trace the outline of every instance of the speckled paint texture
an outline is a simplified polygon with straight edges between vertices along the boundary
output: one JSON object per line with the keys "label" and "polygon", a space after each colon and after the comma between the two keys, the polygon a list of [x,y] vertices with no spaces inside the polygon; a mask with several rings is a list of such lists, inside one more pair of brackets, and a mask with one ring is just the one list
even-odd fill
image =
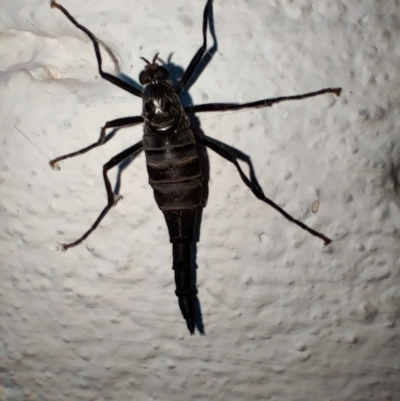
{"label": "speckled paint texture", "polygon": [[[393,0],[314,0],[214,0],[214,20],[218,51],[182,100],[186,105],[210,102],[246,102],[269,97],[299,94],[328,87],[343,87],[342,97],[328,95],[264,109],[197,115],[201,131],[250,155],[259,182],[267,195],[295,217],[334,239],[328,247],[255,198],[242,182],[234,166],[209,150],[210,175],[208,204],[204,210],[197,256],[197,284],[205,335],[190,336],[178,308],[166,225],[148,184],[143,153],[120,173],[120,194],[125,196],[83,244],[62,254],[57,243],[74,241],[91,225],[106,203],[101,165],[141,138],[141,126],[120,130],[108,144],[85,155],[59,163],[62,171],[52,171],[47,160],[86,146],[98,139],[100,127],[107,121],[141,113],[141,100],[99,78],[92,45],[58,10],[50,8],[49,1],[1,0],[0,91],[1,272],[0,289],[0,401],[216,400],[329,401],[395,401],[400,399],[400,43],[400,2]],[[59,0],[83,24],[93,31],[115,54],[122,73],[136,80],[144,64],[140,57],[152,58],[156,52],[171,63],[175,75],[180,75],[200,45],[204,1],[164,0]],[[103,49],[106,70],[115,73],[114,64]],[[109,173],[115,183],[118,168]]]}

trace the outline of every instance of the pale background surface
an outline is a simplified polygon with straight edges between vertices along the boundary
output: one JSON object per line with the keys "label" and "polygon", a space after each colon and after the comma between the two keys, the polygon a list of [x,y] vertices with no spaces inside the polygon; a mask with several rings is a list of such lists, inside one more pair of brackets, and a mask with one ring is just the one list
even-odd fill
{"label": "pale background surface", "polygon": [[[111,157],[141,139],[141,127],[120,130],[112,142],[81,157],[60,163],[62,171],[51,171],[45,156],[14,128],[15,124],[49,159],[83,147],[98,139],[99,128],[108,120],[141,113],[141,100],[98,78],[92,44],[57,9],[50,9],[49,1],[1,0],[0,83],[1,87],[0,120],[1,239],[0,400],[99,400],[247,400],[330,401],[399,400],[400,387],[400,244],[400,146],[399,142],[400,110],[400,4],[396,1],[214,0],[214,18],[219,50],[190,91],[193,104],[215,101],[244,102],[269,97],[298,94],[333,86],[344,87],[340,99],[331,95],[277,105],[269,109],[199,115],[203,132],[249,154],[265,193],[297,218],[335,239],[328,248],[251,195],[232,165],[209,151],[211,169],[210,194],[204,214],[197,258],[198,287],[206,336],[190,336],[178,308],[171,267],[171,250],[163,217],[156,206],[147,179],[143,153],[123,172],[121,192],[125,197],[84,244],[65,253],[58,252],[56,243],[75,240],[91,225],[106,202],[100,167]],[[119,56],[122,72],[136,80],[144,64],[138,57],[152,58],[155,53],[185,68],[200,44],[204,1],[162,0],[62,0],[62,4]],[[316,215],[309,210],[316,199],[321,203]],[[104,52],[108,72],[114,69]]]}

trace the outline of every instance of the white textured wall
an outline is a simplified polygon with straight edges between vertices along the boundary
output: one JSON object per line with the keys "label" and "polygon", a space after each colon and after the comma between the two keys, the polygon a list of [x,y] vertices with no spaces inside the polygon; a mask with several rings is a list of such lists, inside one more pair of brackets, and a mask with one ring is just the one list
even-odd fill
{"label": "white textured wall", "polygon": [[[395,401],[400,399],[400,268],[400,150],[399,137],[400,115],[400,5],[398,1],[280,0],[214,0],[214,15],[219,51],[190,91],[193,104],[215,101],[244,102],[269,97],[297,94],[332,86],[342,86],[342,97],[328,96],[278,105],[269,109],[199,115],[203,132],[249,154],[264,192],[296,217],[335,239],[329,247],[292,224],[254,197],[241,181],[234,167],[210,151],[211,176],[210,193],[198,246],[198,287],[206,336],[189,336],[175,299],[170,247],[165,224],[148,185],[143,154],[123,172],[121,192],[125,197],[84,244],[65,253],[58,252],[56,243],[75,240],[90,226],[106,202],[101,173],[103,163],[141,138],[141,127],[122,130],[106,146],[61,164],[62,171],[51,171],[46,160],[95,142],[104,121],[141,113],[141,100],[99,79],[92,47],[87,38],[45,0],[1,0],[0,88],[1,278],[0,401],[95,400],[182,400]],[[144,64],[138,57],[151,58],[157,51],[164,60],[173,51],[172,63],[185,67],[201,43],[201,24],[204,1],[164,0],[62,0],[62,4],[116,53],[124,73],[136,79]],[[319,213],[310,212],[312,202],[320,201]],[[15,125],[40,148],[41,152],[16,130]]]}

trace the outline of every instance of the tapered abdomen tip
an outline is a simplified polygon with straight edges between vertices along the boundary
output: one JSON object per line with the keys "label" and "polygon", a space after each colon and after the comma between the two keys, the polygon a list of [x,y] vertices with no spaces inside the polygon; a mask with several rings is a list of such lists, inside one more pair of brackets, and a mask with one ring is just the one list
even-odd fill
{"label": "tapered abdomen tip", "polygon": [[186,321],[188,329],[191,335],[194,335],[195,327],[195,319],[192,317],[188,317],[190,318],[186,318]]}

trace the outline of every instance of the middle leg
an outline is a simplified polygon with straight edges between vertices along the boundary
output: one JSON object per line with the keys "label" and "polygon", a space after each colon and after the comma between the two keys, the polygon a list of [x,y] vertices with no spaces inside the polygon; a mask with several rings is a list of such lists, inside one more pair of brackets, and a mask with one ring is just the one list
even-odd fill
{"label": "middle leg", "polygon": [[243,181],[246,185],[253,193],[257,198],[271,206],[291,222],[297,225],[314,236],[318,237],[324,241],[324,245],[328,245],[332,240],[327,237],[323,234],[316,231],[307,226],[307,225],[296,219],[295,219],[262,193],[258,187],[250,181],[250,179],[245,175],[235,157],[226,149],[221,145],[214,141],[212,138],[197,134],[195,134],[196,140],[197,140],[214,151],[221,156],[235,165]]}
{"label": "middle leg", "polygon": [[85,153],[93,149],[106,143],[106,128],[120,128],[128,126],[137,124],[143,122],[143,116],[135,116],[133,117],[129,117],[121,118],[107,122],[101,129],[100,135],[98,141],[84,148],[74,152],[60,156],[50,161],[49,163],[52,168],[56,170],[60,169],[57,163],[62,160],[80,155]]}
{"label": "middle leg", "polygon": [[234,103],[210,103],[199,105],[183,107],[186,113],[207,112],[220,111],[237,110],[247,108],[254,108],[271,107],[273,104],[285,101],[292,100],[299,100],[303,99],[317,96],[328,93],[332,93],[336,95],[336,96],[340,96],[342,88],[326,88],[321,90],[300,95],[288,96],[266,99],[264,99],[252,102],[240,104]]}

